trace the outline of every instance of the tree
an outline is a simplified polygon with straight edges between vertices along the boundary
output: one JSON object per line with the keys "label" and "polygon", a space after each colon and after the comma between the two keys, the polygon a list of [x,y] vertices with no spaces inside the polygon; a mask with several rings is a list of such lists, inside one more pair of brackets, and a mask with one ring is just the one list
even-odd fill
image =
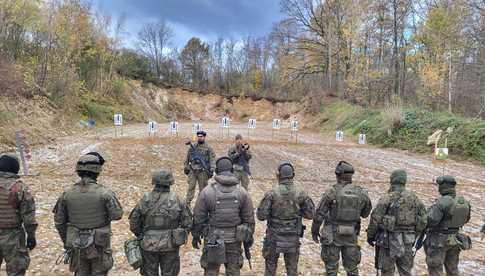
{"label": "tree", "polygon": [[209,59],[209,46],[201,41],[199,38],[193,37],[187,43],[183,49],[180,55],[180,60],[183,67],[183,71],[185,83],[194,88],[203,89],[207,88],[208,76],[207,68]]}
{"label": "tree", "polygon": [[173,32],[171,28],[165,21],[162,20],[157,23],[148,23],[144,25],[138,34],[138,46],[141,52],[148,57],[151,61],[152,66],[156,76],[160,79],[164,78],[163,72],[167,70],[164,67],[165,55],[168,50],[173,36]]}

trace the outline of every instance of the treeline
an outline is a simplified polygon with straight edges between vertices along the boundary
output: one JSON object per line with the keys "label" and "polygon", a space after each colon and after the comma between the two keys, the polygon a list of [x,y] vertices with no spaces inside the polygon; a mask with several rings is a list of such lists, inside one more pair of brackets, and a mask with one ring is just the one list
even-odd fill
{"label": "treeline", "polygon": [[56,99],[95,91],[105,96],[114,95],[122,88],[121,76],[168,85],[219,93],[225,95],[289,99],[310,98],[317,112],[325,95],[333,95],[357,104],[369,106],[415,106],[437,111],[447,111],[474,117],[485,118],[485,3],[478,0],[281,0],[281,10],[287,17],[276,24],[268,35],[262,37],[222,38],[207,43],[194,36],[181,48],[173,47],[173,30],[164,20],[147,24],[136,34],[137,40],[128,50],[122,40],[123,18],[114,22],[108,18],[97,14],[79,0],[19,0],[0,2],[0,54],[22,67],[25,82],[31,93],[43,93]]}

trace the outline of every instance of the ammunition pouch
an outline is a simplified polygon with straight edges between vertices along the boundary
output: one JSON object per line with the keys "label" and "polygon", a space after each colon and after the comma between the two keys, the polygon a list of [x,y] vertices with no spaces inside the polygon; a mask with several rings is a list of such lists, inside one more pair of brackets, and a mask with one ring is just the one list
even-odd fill
{"label": "ammunition pouch", "polygon": [[93,245],[94,245],[94,238],[95,230],[81,230],[75,227],[69,226],[68,225],[66,236],[66,247],[77,249],[85,249]]}
{"label": "ammunition pouch", "polygon": [[172,230],[172,242],[174,247],[178,247],[183,245],[186,244],[188,237],[187,231],[185,229],[181,228],[177,228]]}
{"label": "ammunition pouch", "polygon": [[222,264],[226,263],[226,253],[225,244],[223,240],[224,239],[217,239],[213,242],[209,242],[205,243],[204,248],[205,253],[206,251],[206,259],[207,263],[212,264]]}
{"label": "ammunition pouch", "polygon": [[470,250],[472,247],[472,243],[471,238],[467,235],[460,233],[459,232],[456,236],[456,238],[458,241],[459,246],[461,250]]}
{"label": "ammunition pouch", "polygon": [[172,243],[172,232],[169,228],[168,230],[149,230],[144,233],[143,239],[141,243],[141,248],[146,251],[153,252],[165,252],[174,250]]}
{"label": "ammunition pouch", "polygon": [[382,228],[387,231],[392,232],[395,230],[396,224],[396,218],[395,216],[385,215],[382,219]]}
{"label": "ammunition pouch", "polygon": [[252,235],[252,234],[249,227],[245,224],[241,224],[236,227],[236,241],[239,242],[247,242],[251,239]]}

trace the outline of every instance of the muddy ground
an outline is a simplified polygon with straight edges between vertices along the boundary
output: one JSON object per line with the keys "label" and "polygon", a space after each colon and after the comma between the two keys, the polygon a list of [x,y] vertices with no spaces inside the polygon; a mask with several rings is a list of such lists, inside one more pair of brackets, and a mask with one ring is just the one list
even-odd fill
{"label": "muddy ground", "polygon": [[[251,163],[253,178],[249,190],[256,206],[273,184],[277,165],[283,161],[291,161],[296,167],[296,184],[305,187],[317,205],[322,192],[334,183],[334,167],[339,160],[347,160],[356,167],[355,181],[368,189],[374,204],[387,189],[390,171],[399,168],[407,169],[409,176],[409,187],[418,192],[426,205],[431,204],[438,195],[436,186],[432,184],[434,178],[444,173],[455,175],[459,182],[458,191],[471,201],[473,208],[472,221],[463,229],[474,241],[473,249],[462,254],[460,269],[464,275],[485,275],[485,244],[479,238],[479,229],[485,214],[484,187],[485,168],[471,163],[450,161],[446,164],[435,164],[430,156],[411,154],[403,151],[384,149],[357,145],[354,140],[338,144],[332,136],[309,131],[300,131],[297,143],[291,138],[288,129],[273,133],[270,128],[271,123],[258,122],[258,129],[249,132],[249,140],[254,157]],[[169,137],[165,125],[159,132],[157,137],[148,137],[147,125],[135,125],[124,127],[122,138],[115,138],[113,127],[57,139],[54,144],[34,148],[31,170],[40,175],[23,178],[29,184],[37,201],[37,214],[40,225],[38,231],[38,246],[31,254],[32,260],[28,275],[69,275],[66,265],[55,265],[55,261],[62,252],[62,245],[55,230],[51,211],[58,196],[78,179],[74,171],[75,162],[81,153],[91,147],[96,147],[105,154],[107,161],[99,181],[113,190],[118,196],[124,207],[124,216],[121,221],[113,223],[113,247],[115,262],[111,275],[139,275],[127,265],[123,251],[123,241],[133,236],[129,231],[128,214],[145,191],[151,190],[150,175],[152,170],[163,168],[172,170],[176,179],[174,190],[184,198],[187,185],[182,165],[187,149],[184,142],[192,136],[190,123],[182,123],[179,137]],[[307,231],[302,241],[300,264],[300,275],[323,275],[324,270],[320,255],[320,246],[312,242],[310,232]],[[248,132],[245,124],[235,124],[230,130],[230,137],[221,138],[222,131],[214,122],[203,126],[209,132],[208,141],[219,155],[225,154],[236,133],[240,132],[247,137]],[[252,272],[245,263],[242,275],[263,275],[264,263],[260,253],[265,229],[265,223],[257,221]],[[200,253],[191,248],[189,243],[181,249],[181,275],[204,275],[199,263]],[[374,250],[365,243],[365,235],[361,235],[362,254],[361,275],[371,275],[375,273],[373,266]],[[425,275],[424,253],[420,250],[416,259],[416,275]],[[284,275],[284,267],[280,260],[279,275]],[[363,220],[364,232],[369,220]],[[0,274],[5,275],[3,266]],[[311,223],[307,221],[308,230]]]}

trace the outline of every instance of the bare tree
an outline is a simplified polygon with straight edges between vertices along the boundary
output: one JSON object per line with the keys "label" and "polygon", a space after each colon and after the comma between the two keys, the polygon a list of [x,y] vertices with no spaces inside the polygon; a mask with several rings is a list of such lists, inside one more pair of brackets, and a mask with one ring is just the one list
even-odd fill
{"label": "bare tree", "polygon": [[173,34],[172,29],[165,21],[161,20],[157,23],[148,23],[144,25],[138,34],[138,46],[141,52],[148,57],[151,61],[154,70],[156,75],[159,79],[164,77],[162,73],[163,73],[163,65],[166,53],[169,48]]}

